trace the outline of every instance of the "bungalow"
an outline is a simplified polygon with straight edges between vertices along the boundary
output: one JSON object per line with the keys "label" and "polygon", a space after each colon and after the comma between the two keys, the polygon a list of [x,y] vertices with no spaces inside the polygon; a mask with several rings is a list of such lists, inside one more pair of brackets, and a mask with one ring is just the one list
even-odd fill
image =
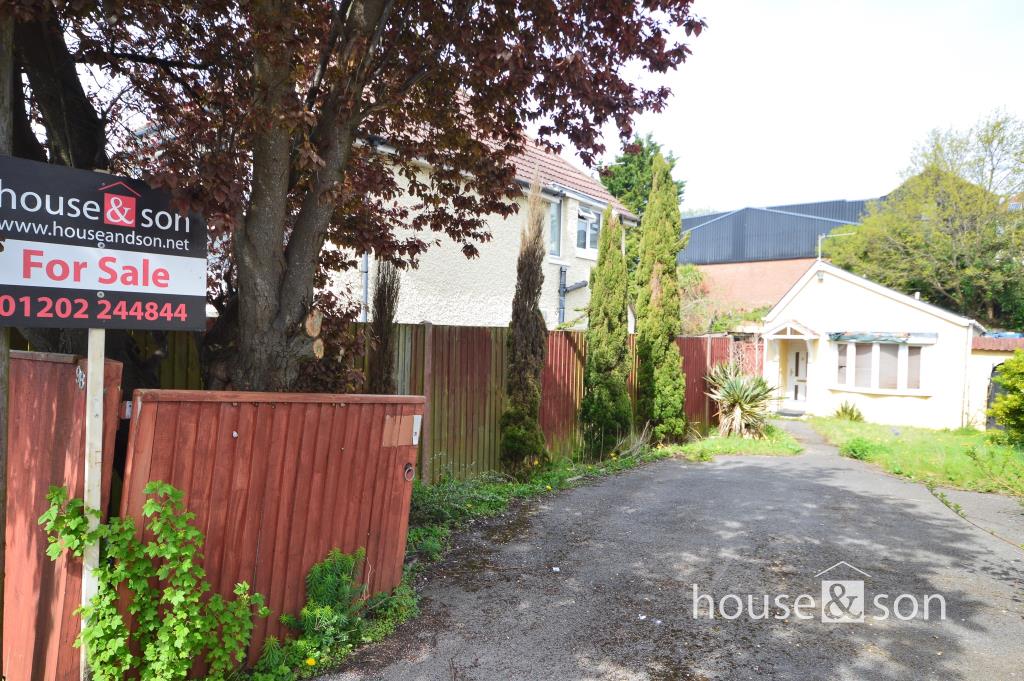
{"label": "bungalow", "polygon": [[[401,289],[396,318],[397,323],[424,323],[471,326],[508,326],[511,316],[521,232],[527,217],[525,192],[534,179],[541,185],[547,213],[547,251],[544,264],[544,282],[541,295],[541,310],[549,329],[574,320],[580,328],[586,324],[580,312],[589,302],[589,276],[596,263],[598,241],[604,209],[610,205],[626,224],[635,224],[637,218],[606,190],[599,181],[565,159],[531,143],[516,163],[517,177],[524,190],[518,212],[506,218],[499,215],[489,217],[491,240],[479,245],[479,257],[467,260],[458,244],[444,240],[420,256],[418,266],[401,272]],[[365,257],[359,272],[342,273],[334,279],[336,286],[349,290],[363,301],[363,319],[367,318],[377,266],[373,258]]]}
{"label": "bungalow", "polygon": [[783,414],[831,415],[844,402],[853,403],[871,422],[937,428],[984,427],[994,367],[1009,357],[1018,339],[994,339],[982,335],[985,329],[974,321],[898,292],[819,260],[814,262],[764,318],[764,378],[778,387],[777,408]]}

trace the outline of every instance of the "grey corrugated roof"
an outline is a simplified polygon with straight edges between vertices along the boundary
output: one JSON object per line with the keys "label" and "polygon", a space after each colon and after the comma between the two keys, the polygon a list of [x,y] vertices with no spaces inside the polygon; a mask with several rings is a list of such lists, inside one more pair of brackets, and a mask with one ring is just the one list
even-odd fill
{"label": "grey corrugated roof", "polygon": [[682,221],[682,233],[689,233],[689,244],[678,256],[679,263],[706,264],[815,257],[817,253],[817,238],[844,224],[858,224],[870,200],[837,200],[813,203],[781,205],[764,208],[744,208],[737,210],[687,218]]}

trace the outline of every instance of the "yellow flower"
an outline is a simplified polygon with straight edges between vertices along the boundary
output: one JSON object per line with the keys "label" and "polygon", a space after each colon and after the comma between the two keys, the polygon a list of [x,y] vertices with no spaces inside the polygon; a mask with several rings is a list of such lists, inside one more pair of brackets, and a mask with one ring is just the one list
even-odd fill
{"label": "yellow flower", "polygon": [[316,665],[316,661],[314,658],[310,657],[305,661],[308,666],[314,666]]}
{"label": "yellow flower", "polygon": [[536,466],[537,466],[539,462],[538,459],[534,459],[533,461],[533,465]]}
{"label": "yellow flower", "polygon": [[552,487],[551,485],[547,485],[546,488],[547,491],[552,491]]}

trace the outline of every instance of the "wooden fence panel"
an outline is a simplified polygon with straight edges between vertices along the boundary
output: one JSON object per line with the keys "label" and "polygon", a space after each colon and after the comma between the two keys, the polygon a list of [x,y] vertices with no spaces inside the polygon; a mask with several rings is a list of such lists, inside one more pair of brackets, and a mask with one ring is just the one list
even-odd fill
{"label": "wooden fence panel", "polygon": [[[80,618],[73,613],[81,600],[82,560],[63,557],[52,563],[45,553],[47,540],[37,520],[47,507],[46,494],[50,485],[66,486],[73,496],[81,497],[84,491],[85,429],[84,421],[86,360],[71,356],[13,351],[11,365],[8,482],[9,488],[6,535],[7,552],[4,625],[4,676],[9,681],[78,681],[80,651],[72,645],[80,630]],[[108,502],[120,397],[121,364],[107,361],[104,372],[104,429],[101,497],[104,511]]]}
{"label": "wooden fence panel", "polygon": [[500,442],[499,421],[505,405],[505,374],[507,329],[498,327],[429,326],[425,333],[430,333],[431,369],[431,403],[428,408],[430,442],[425,444],[429,459],[426,468],[432,482],[447,477],[464,478],[500,468]]}
{"label": "wooden fence panel", "polygon": [[411,396],[328,395],[142,390],[135,392],[121,515],[133,517],[143,532],[143,489],[150,480],[162,480],[184,491],[186,507],[196,515],[195,524],[206,536],[205,566],[213,591],[230,597],[235,583],[245,581],[267,597],[273,615],[257,622],[249,657],[254,661],[266,636],[285,634],[277,618],[283,613],[297,614],[305,599],[305,577],[311,566],[336,547],[348,553],[364,547],[367,557],[361,574],[372,592],[392,590],[401,579],[411,488],[403,469],[417,462],[413,434],[415,419],[423,414],[423,397]]}
{"label": "wooden fence panel", "polygon": [[578,415],[583,393],[583,377],[585,350],[585,334],[581,332],[565,331],[552,331],[548,337],[547,359],[542,376],[542,396],[540,412],[540,422],[545,434],[548,447],[555,457],[570,457],[582,444],[582,436],[579,426]]}

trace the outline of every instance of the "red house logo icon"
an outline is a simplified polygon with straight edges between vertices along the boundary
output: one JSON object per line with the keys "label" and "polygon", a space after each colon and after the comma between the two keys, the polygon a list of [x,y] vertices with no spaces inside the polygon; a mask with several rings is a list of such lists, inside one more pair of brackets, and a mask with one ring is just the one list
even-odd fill
{"label": "red house logo icon", "polygon": [[[136,228],[136,201],[141,195],[123,182],[119,181],[99,188],[99,191],[104,191],[103,218],[104,223],[110,225],[131,228]],[[106,190],[114,190],[122,193],[111,193]]]}

